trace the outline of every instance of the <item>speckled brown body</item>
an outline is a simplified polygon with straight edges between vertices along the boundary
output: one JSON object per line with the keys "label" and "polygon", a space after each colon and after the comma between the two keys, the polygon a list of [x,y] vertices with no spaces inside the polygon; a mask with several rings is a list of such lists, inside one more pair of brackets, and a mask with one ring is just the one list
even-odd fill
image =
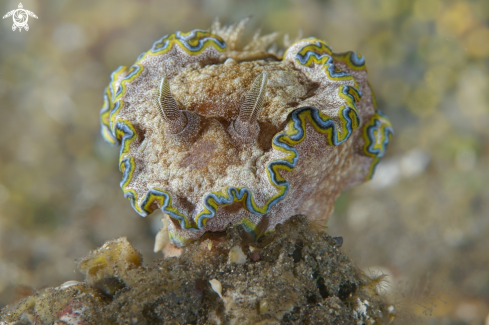
{"label": "speckled brown body", "polygon": [[[391,132],[387,119],[383,131],[376,123],[377,113],[367,80],[363,59],[352,52],[335,55],[324,42],[316,39],[306,39],[294,43],[279,60],[264,56],[241,62],[234,60],[236,48],[226,49],[224,40],[217,35],[202,31],[194,31],[188,34],[176,33],[156,42],[152,49],[141,56],[133,67],[117,69],[108,90],[108,105],[111,109],[105,125],[110,128],[113,142],[122,141],[121,166],[124,176],[121,186],[134,207],[142,216],[160,207],[172,219],[169,229],[171,242],[179,247],[209,231],[221,231],[229,224],[243,224],[245,228],[259,235],[271,230],[294,214],[305,213],[313,220],[326,221],[341,191],[369,179],[381,154],[368,151],[375,145],[380,145],[382,155]],[[267,77],[266,91],[257,119],[257,138],[246,138],[234,133],[235,124],[250,87],[259,74]],[[186,127],[180,133],[170,132],[171,121],[163,119],[152,99],[162,76],[169,81],[171,93],[178,106],[185,114]],[[366,130],[369,123],[373,125],[375,134]],[[243,50],[240,57],[246,57],[247,51]]]}

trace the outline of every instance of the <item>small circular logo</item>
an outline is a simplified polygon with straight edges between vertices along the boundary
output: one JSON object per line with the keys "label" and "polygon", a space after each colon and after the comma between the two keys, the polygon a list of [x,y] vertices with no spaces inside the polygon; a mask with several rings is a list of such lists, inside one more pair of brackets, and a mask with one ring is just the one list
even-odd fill
{"label": "small circular logo", "polygon": [[23,9],[23,5],[19,2],[18,9],[10,11],[5,16],[4,14],[3,19],[7,18],[8,17],[13,16],[13,24],[12,29],[14,32],[17,28],[18,29],[20,33],[23,27],[27,32],[29,29],[29,27],[27,23],[28,22],[28,18],[29,16],[33,17],[37,19],[38,17],[32,12],[28,10]]}

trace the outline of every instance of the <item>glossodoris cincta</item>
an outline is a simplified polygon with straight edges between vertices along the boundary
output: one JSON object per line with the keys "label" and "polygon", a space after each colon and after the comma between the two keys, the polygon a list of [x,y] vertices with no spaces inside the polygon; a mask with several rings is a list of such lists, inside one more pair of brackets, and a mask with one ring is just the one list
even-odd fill
{"label": "glossodoris cincta", "polygon": [[216,23],[209,31],[197,30],[186,33],[178,32],[162,37],[130,67],[119,67],[112,75],[104,96],[105,102],[101,112],[102,134],[110,144],[121,144],[119,166],[124,176],[120,184],[125,196],[139,215],[145,216],[159,208],[170,217],[169,234],[172,243],[180,247],[210,231],[222,231],[230,224],[240,224],[258,237],[294,215],[303,214],[313,221],[326,222],[341,191],[371,178],[392,134],[392,127],[387,117],[376,108],[375,100],[368,83],[364,58],[354,52],[334,53],[326,42],[315,38],[302,39],[290,45],[282,55],[267,50],[276,34],[261,37],[257,34],[249,44],[241,47],[238,42],[245,22],[223,29]]}

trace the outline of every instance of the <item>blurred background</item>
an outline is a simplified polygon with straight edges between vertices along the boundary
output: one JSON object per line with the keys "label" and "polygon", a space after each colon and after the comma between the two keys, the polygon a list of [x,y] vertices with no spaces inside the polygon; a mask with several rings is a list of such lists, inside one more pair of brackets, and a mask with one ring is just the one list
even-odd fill
{"label": "blurred background", "polygon": [[[261,27],[264,33],[280,31],[295,37],[301,28],[305,36],[315,36],[326,40],[336,52],[354,50],[365,56],[371,85],[376,93],[380,108],[391,118],[396,133],[373,181],[344,193],[339,200],[327,226],[329,234],[344,237],[344,248],[365,272],[383,272],[389,275],[390,285],[386,289],[401,310],[414,305],[413,312],[426,324],[489,324],[489,57],[489,0],[446,1],[436,0],[358,0],[236,1],[68,0],[22,0],[23,7],[33,12],[40,18],[29,18],[30,31],[12,31],[12,17],[0,21],[0,307],[29,292],[29,287],[57,286],[65,281],[83,278],[75,269],[74,261],[110,239],[126,236],[143,254],[147,264],[163,256],[153,253],[154,236],[160,227],[160,211],[142,219],[132,209],[119,188],[118,149],[105,144],[99,134],[99,116],[104,88],[108,84],[110,73],[120,65],[130,66],[141,52],[148,50],[154,41],[168,33],[208,28],[217,15],[224,24],[230,24],[252,14],[248,34]],[[17,8],[19,1],[1,0],[0,15]]]}

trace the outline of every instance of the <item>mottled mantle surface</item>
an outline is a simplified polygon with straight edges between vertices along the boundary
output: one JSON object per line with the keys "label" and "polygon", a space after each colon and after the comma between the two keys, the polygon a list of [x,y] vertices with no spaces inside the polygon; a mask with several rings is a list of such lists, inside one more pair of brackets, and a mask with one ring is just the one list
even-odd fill
{"label": "mottled mantle surface", "polygon": [[[199,30],[168,35],[155,42],[150,50],[141,54],[130,68],[121,67],[114,71],[106,91],[104,107],[101,112],[102,134],[109,143],[121,145],[119,166],[124,175],[120,186],[136,211],[144,217],[158,208],[170,216],[169,236],[174,245],[183,246],[207,231],[221,231],[229,224],[242,224],[258,238],[295,214],[306,214],[311,220],[325,223],[342,191],[370,179],[378,162],[384,155],[392,130],[389,120],[376,108],[373,95],[368,83],[364,57],[353,52],[334,53],[328,43],[315,38],[302,39],[290,45],[282,55],[262,52],[264,43],[256,41],[241,49],[232,42],[240,37],[239,32],[233,37],[218,28],[214,32]],[[234,125],[254,79],[261,74],[266,75],[268,82],[261,109],[256,115],[257,138],[236,138]],[[168,80],[175,111],[186,117],[178,122],[165,119],[153,99],[162,78]],[[169,131],[176,127],[179,131]]]}
{"label": "mottled mantle surface", "polygon": [[[13,306],[3,310],[0,319],[6,324],[123,324],[372,324],[387,324],[396,317],[396,308],[386,303],[379,291],[380,280],[370,278],[358,269],[355,265],[341,250],[342,239],[329,237],[326,233],[311,230],[304,216],[298,216],[279,226],[275,233],[265,236],[260,242],[254,242],[240,226],[229,229],[227,233],[199,239],[185,248],[180,258],[167,258],[147,267],[139,266],[140,260],[130,244],[124,239],[110,242],[80,261],[79,266],[87,275],[85,282],[45,289]],[[214,291],[209,282],[215,278],[222,284],[222,298]],[[233,258],[230,251],[244,251],[246,259],[239,264],[239,259]],[[24,323],[15,323],[22,318]]]}

